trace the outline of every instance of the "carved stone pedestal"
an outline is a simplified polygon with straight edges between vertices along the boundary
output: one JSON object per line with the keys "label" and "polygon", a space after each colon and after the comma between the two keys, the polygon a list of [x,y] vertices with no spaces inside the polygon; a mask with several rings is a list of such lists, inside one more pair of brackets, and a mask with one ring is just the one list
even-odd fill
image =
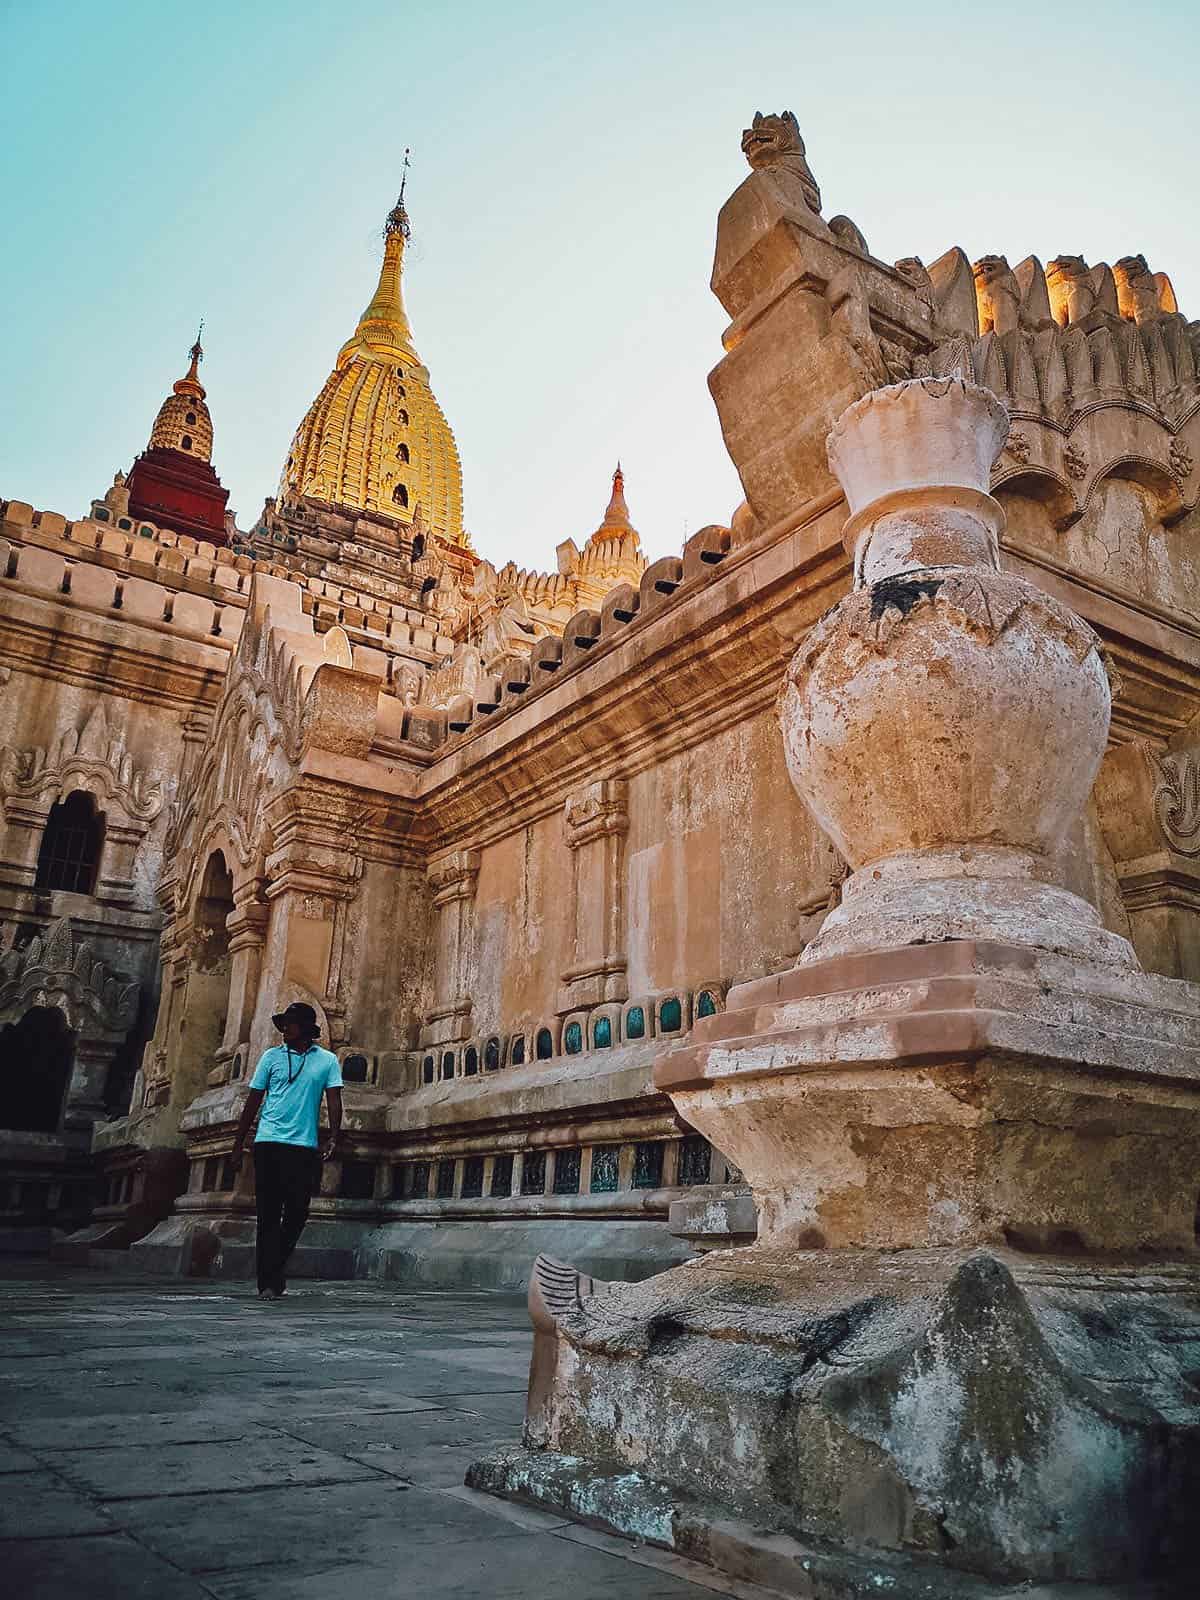
{"label": "carved stone pedestal", "polygon": [[759,1244],[716,1253],[643,1284],[596,1285],[543,1260],[530,1298],[538,1337],[523,1450],[475,1468],[479,1485],[544,1501],[729,1566],[721,1528],[731,1516],[785,1539],[826,1546],[830,1588],[814,1587],[799,1555],[789,1578],[741,1553],[753,1576],[796,1594],[920,1593],[1003,1593],[955,1587],[966,1572],[995,1585],[1026,1580],[1127,1580],[1178,1572],[1190,1558],[1191,1499],[1200,1485],[1200,1264],[1194,1254],[1195,1173],[1200,1169],[1200,998],[1193,986],[1023,948],[961,941],[823,961],[733,989],[726,1013],[700,1020],[687,1044],[661,1059],[655,1079],[693,1126],[736,1155],[760,1208]]}

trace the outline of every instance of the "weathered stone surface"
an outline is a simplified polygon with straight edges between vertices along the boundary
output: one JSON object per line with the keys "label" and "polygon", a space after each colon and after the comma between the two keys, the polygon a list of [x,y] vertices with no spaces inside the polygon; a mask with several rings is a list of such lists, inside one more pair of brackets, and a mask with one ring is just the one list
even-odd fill
{"label": "weathered stone surface", "polygon": [[[471,1481],[548,1500],[637,1536],[684,1548],[674,1527],[680,1497],[706,1505],[701,1524],[721,1513],[803,1540],[831,1540],[861,1557],[873,1550],[911,1553],[997,1579],[1115,1579],[1180,1572],[1193,1560],[1188,1509],[1200,1469],[1193,1363],[1200,1348],[1200,1276],[1194,1266],[1039,1260],[1007,1252],[778,1252],[761,1245],[745,1251],[716,1253],[638,1286],[611,1285],[560,1314],[558,1357],[548,1388],[535,1383],[524,1437],[528,1450],[551,1452],[549,1468],[523,1458],[473,1470]],[[622,1497],[621,1481],[661,1486]]]}

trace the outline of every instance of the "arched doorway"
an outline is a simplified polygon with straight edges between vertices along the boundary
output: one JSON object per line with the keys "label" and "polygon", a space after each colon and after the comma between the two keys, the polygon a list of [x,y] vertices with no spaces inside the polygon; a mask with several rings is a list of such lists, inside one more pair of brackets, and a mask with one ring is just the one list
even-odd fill
{"label": "arched doorway", "polygon": [[61,1011],[54,1007],[32,1007],[16,1022],[0,1028],[0,1128],[11,1131],[56,1132],[60,1126],[64,1098],[73,1063],[74,1037]]}

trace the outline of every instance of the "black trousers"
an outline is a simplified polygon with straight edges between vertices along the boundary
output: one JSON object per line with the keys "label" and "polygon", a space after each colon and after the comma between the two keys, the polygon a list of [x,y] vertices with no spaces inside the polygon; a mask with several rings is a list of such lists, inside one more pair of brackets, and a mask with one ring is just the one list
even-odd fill
{"label": "black trousers", "polygon": [[318,1151],[307,1147],[277,1142],[255,1142],[254,1148],[257,1220],[256,1256],[259,1292],[269,1288],[282,1293],[285,1287],[285,1267],[307,1221],[311,1199],[319,1187],[321,1162]]}

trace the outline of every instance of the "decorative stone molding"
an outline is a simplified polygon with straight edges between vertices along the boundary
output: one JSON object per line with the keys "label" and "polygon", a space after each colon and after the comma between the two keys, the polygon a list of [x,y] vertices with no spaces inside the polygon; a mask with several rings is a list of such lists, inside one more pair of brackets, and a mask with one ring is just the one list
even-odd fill
{"label": "decorative stone molding", "polygon": [[624,841],[629,829],[628,783],[619,777],[594,781],[567,798],[564,809],[565,837],[571,853],[573,924],[570,964],[563,973],[557,1008],[560,1015],[608,1002],[620,1002],[628,997],[624,892]]}
{"label": "decorative stone molding", "polygon": [[1154,813],[1165,840],[1176,853],[1187,858],[1200,858],[1200,766],[1195,751],[1182,751],[1166,755],[1150,752],[1155,770]]}
{"label": "decorative stone molding", "polygon": [[12,800],[34,802],[46,808],[76,789],[93,793],[106,809],[118,808],[129,824],[144,831],[158,815],[164,803],[164,780],[137,767],[125,747],[124,734],[110,730],[103,701],[92,712],[81,733],[72,727],[64,728],[52,748],[33,747],[22,751],[6,746],[0,766],[0,786],[6,810]]}
{"label": "decorative stone molding", "polygon": [[434,945],[434,1002],[426,1014],[421,1044],[436,1044],[465,1039],[470,1035],[473,1004],[470,994],[470,967],[473,959],[474,927],[473,905],[481,859],[478,849],[466,849],[453,852],[429,864],[426,875],[437,914]]}
{"label": "decorative stone molding", "polygon": [[87,940],[76,940],[70,919],[64,917],[23,947],[10,949],[0,956],[0,1022],[17,1021],[32,1007],[54,1007],[62,1012],[69,1026],[80,1040],[109,1039],[115,1045],[128,1030],[137,1015],[138,983],[111,969],[103,959],[94,956]]}
{"label": "decorative stone molding", "polygon": [[629,827],[629,816],[627,808],[627,782],[622,779],[604,779],[592,783],[567,799],[564,809],[567,845],[573,849],[578,849],[601,837],[627,834]]}

